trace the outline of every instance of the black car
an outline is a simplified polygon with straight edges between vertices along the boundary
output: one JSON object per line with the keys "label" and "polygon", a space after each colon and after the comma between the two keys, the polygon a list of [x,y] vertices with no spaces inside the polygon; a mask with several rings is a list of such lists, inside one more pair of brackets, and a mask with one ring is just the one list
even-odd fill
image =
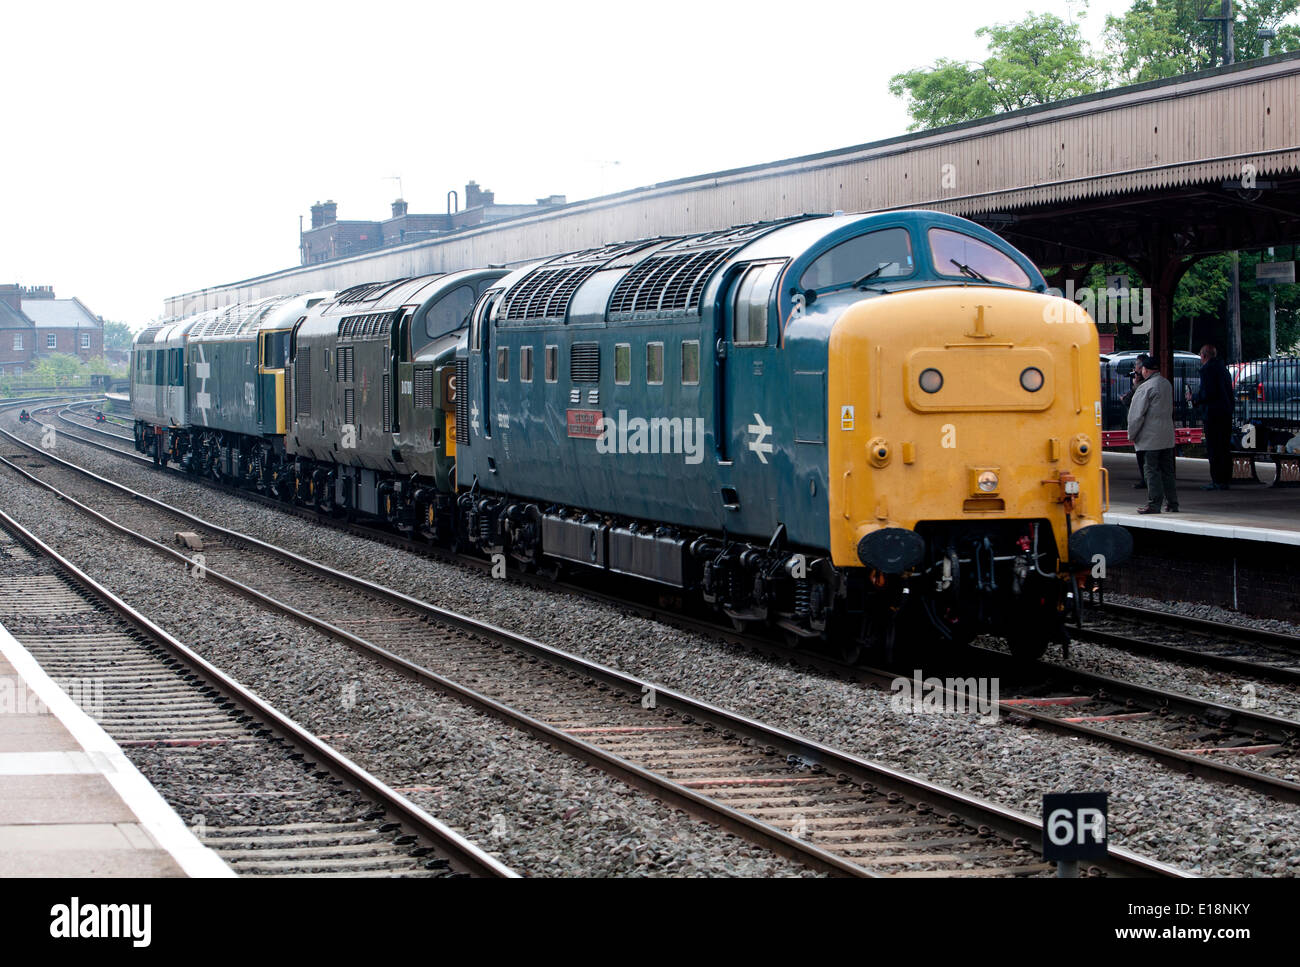
{"label": "black car", "polygon": [[[1128,406],[1121,398],[1135,386],[1132,377],[1139,351],[1126,351],[1101,356],[1101,385],[1103,405],[1103,428],[1108,429],[1126,429]],[[1196,419],[1194,409],[1186,402],[1186,389],[1196,394],[1200,385],[1199,375],[1201,363],[1198,355],[1188,352],[1176,352],[1174,360],[1174,421],[1189,422]]]}

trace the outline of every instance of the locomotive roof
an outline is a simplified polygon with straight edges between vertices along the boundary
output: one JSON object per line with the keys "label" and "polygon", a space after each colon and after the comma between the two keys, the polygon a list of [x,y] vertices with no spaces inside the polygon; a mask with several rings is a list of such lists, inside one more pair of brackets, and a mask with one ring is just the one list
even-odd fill
{"label": "locomotive roof", "polygon": [[323,309],[322,316],[346,316],[391,310],[418,303],[423,302],[429,293],[424,291],[446,277],[445,273],[433,274],[354,286],[338,293],[329,305]]}
{"label": "locomotive roof", "polygon": [[814,251],[819,253],[842,239],[870,231],[874,225],[903,225],[914,228],[943,225],[1014,251],[1010,245],[977,223],[944,213],[924,210],[801,216],[694,235],[636,240],[569,253],[521,267],[499,283],[506,292],[494,310],[496,324],[558,323],[591,324],[628,319],[696,315],[720,269],[739,261],[788,259],[794,261]]}

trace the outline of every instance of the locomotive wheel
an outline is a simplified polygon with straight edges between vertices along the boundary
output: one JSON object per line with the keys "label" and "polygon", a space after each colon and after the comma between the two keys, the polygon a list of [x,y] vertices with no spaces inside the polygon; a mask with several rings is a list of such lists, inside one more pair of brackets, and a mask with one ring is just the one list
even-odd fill
{"label": "locomotive wheel", "polygon": [[1018,629],[1007,636],[1006,640],[1010,651],[1013,657],[1020,661],[1029,662],[1036,661],[1044,655],[1049,645],[1049,636],[1040,629],[1032,626],[1024,629]]}

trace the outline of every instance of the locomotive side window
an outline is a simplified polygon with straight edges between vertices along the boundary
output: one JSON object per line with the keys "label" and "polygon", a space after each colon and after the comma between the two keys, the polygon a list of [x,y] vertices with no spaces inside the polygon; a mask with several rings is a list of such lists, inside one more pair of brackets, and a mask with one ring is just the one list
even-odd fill
{"label": "locomotive side window", "polygon": [[509,358],[510,350],[506,347],[499,347],[497,350],[497,372],[496,377],[498,381],[504,382],[509,380]]}
{"label": "locomotive side window", "polygon": [[736,346],[763,346],[767,341],[768,314],[773,288],[782,268],[779,262],[752,266],[745,272],[738,289],[735,304],[733,340]]}
{"label": "locomotive side window", "polygon": [[520,381],[532,383],[533,379],[533,346],[523,346],[520,350]]}
{"label": "locomotive side window", "polygon": [[682,342],[681,371],[681,381],[683,385],[698,385],[700,378],[700,340],[688,340]]}
{"label": "locomotive side window", "polygon": [[870,274],[874,279],[899,278],[911,275],[914,269],[910,236],[906,229],[891,228],[868,233],[843,241],[820,256],[803,272],[800,282],[801,288],[819,290],[838,285],[849,285]]}
{"label": "locomotive side window", "polygon": [[620,385],[628,385],[631,381],[631,361],[630,344],[622,343],[615,346],[615,384]]}
{"label": "locomotive side window", "polygon": [[455,331],[463,325],[474,305],[476,298],[473,287],[464,284],[442,298],[430,309],[425,318],[426,338],[434,339]]}
{"label": "locomotive side window", "polygon": [[545,348],[545,381],[549,383],[557,382],[558,378],[558,345],[547,345]]}
{"label": "locomotive side window", "polygon": [[648,385],[662,385],[664,381],[664,342],[651,342],[647,344],[646,367],[646,380]]}
{"label": "locomotive side window", "polygon": [[968,278],[982,277],[987,280],[1024,288],[1031,288],[1031,281],[1027,274],[1012,258],[988,243],[961,233],[945,229],[931,228],[929,232],[929,240],[936,271],[941,275]]}

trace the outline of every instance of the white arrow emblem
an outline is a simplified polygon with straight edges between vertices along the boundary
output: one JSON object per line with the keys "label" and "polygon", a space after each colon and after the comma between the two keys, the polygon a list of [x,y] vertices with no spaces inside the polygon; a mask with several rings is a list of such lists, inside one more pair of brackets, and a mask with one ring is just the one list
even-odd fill
{"label": "white arrow emblem", "polygon": [[763,464],[769,463],[766,454],[772,453],[774,448],[772,443],[764,442],[771,433],[773,428],[765,423],[761,415],[756,412],[754,416],[756,423],[748,425],[748,433],[754,435],[754,439],[748,441],[748,448],[755,453]]}
{"label": "white arrow emblem", "polygon": [[479,413],[479,409],[476,400],[472,406],[471,412],[472,416],[471,425],[476,435],[478,433],[479,425],[478,417]]}

